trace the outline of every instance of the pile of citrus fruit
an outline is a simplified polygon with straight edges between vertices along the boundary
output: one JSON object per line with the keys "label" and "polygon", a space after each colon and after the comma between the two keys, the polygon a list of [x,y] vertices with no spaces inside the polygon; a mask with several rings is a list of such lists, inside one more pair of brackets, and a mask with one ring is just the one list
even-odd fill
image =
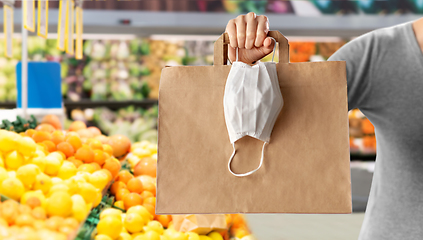
{"label": "pile of citrus fruit", "polygon": [[[103,136],[96,127],[87,128],[83,122],[74,122],[68,131],[63,131],[48,123],[41,123],[35,130],[31,129],[19,134],[10,131],[0,130],[0,194],[11,199],[2,203],[0,211],[0,239],[6,239],[17,232],[36,237],[20,239],[62,239],[62,235],[67,239],[71,238],[72,234],[76,235],[76,230],[85,219],[92,208],[97,206],[101,202],[102,194],[117,175],[121,167],[120,162],[114,157],[125,155],[130,149],[130,142],[122,136],[110,137]],[[48,231],[56,231],[57,234],[46,238]],[[14,211],[5,213],[11,209]]]}
{"label": "pile of citrus fruit", "polygon": [[130,153],[125,161],[129,162],[130,170],[121,170],[117,175],[114,182],[110,188],[110,192],[115,196],[116,202],[114,203],[115,209],[110,208],[103,211],[100,215],[100,220],[97,226],[97,231],[96,240],[108,240],[112,239],[127,240],[215,240],[241,239],[245,240],[254,239],[249,230],[243,215],[237,214],[226,214],[226,221],[229,230],[221,232],[212,232],[207,235],[200,235],[191,232],[185,233],[176,231],[173,224],[171,215],[155,215],[156,194],[157,145],[146,141],[132,144]]}

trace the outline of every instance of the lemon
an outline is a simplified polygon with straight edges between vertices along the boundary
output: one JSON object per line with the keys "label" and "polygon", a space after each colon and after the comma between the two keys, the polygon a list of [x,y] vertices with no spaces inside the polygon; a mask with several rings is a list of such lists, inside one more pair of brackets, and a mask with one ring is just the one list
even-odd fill
{"label": "lemon", "polygon": [[95,240],[113,240],[112,238],[107,235],[101,234],[97,235],[96,235],[94,239]]}
{"label": "lemon", "polygon": [[201,240],[213,240],[211,238],[205,235],[200,235],[199,238]]}
{"label": "lemon", "polygon": [[70,191],[69,187],[64,183],[57,183],[59,184],[54,184],[50,189],[47,195],[47,196],[51,196],[53,193],[58,192],[65,192],[69,193]]}
{"label": "lemon", "polygon": [[9,175],[7,171],[3,168],[0,167],[0,184],[6,179],[10,176]]}
{"label": "lemon", "polygon": [[96,194],[96,196],[93,202],[93,206],[94,208],[96,207],[101,203],[102,199],[102,193],[99,191],[97,191]]}
{"label": "lemon", "polygon": [[32,189],[35,190],[40,190],[45,194],[47,194],[52,186],[53,185],[52,181],[50,177],[43,173],[41,173],[37,175]]}
{"label": "lemon", "polygon": [[86,172],[80,172],[78,171],[76,176],[78,176],[84,179],[86,181],[84,182],[89,182],[89,179],[90,173]]}
{"label": "lemon", "polygon": [[124,204],[125,203],[121,200],[117,201],[114,203],[114,207],[115,206],[121,209],[125,209]]}
{"label": "lemon", "polygon": [[188,240],[200,240],[200,236],[196,233],[192,232],[188,232],[186,233],[188,236]]}
{"label": "lemon", "polygon": [[41,171],[37,165],[33,164],[26,164],[28,165],[21,166],[16,172],[16,177],[23,183],[25,187],[30,188],[36,180],[36,176],[41,173]]}
{"label": "lemon", "polygon": [[164,232],[164,237],[165,235],[168,239],[177,240],[186,240],[188,239],[188,235],[184,233],[175,231],[174,229],[166,229]]}
{"label": "lemon", "polygon": [[151,221],[142,229],[146,232],[149,231],[154,231],[158,233],[159,235],[163,234],[164,229],[163,228],[162,224],[159,222],[155,220]]}
{"label": "lemon", "polygon": [[79,191],[78,186],[78,184],[76,180],[72,178],[70,179],[66,179],[68,180],[63,181],[64,184],[68,186],[69,190],[68,191],[71,195],[75,194]]}
{"label": "lemon", "polygon": [[131,235],[130,234],[125,232],[121,232],[118,238],[118,240],[131,240],[133,239]]}
{"label": "lemon", "polygon": [[16,171],[12,170],[7,172],[9,173],[8,174],[9,178],[16,178]]}
{"label": "lemon", "polygon": [[86,218],[89,212],[89,209],[87,209],[86,204],[82,196],[78,194],[76,194],[71,197],[72,203],[72,217],[81,222]]}
{"label": "lemon", "polygon": [[122,221],[113,217],[109,217],[111,216],[107,217],[106,217],[100,220],[97,226],[97,231],[99,234],[103,234],[108,236],[114,239],[118,238],[120,234],[123,227]]}
{"label": "lemon", "polygon": [[143,229],[144,224],[145,226],[145,221],[139,214],[135,213],[127,213],[124,222],[125,229],[129,231],[127,232],[134,233],[141,232]]}
{"label": "lemon", "polygon": [[17,149],[18,139],[19,135],[15,133],[7,131],[2,131],[2,133],[0,136],[0,151],[2,151],[4,153],[10,152],[11,151]]}
{"label": "lemon", "polygon": [[58,216],[65,217],[69,216],[72,212],[72,208],[73,204],[71,197],[68,192],[61,191],[57,191],[59,192],[54,192],[47,200],[47,204],[46,211],[49,216]]}
{"label": "lemon", "polygon": [[108,175],[103,171],[99,170],[89,175],[89,183],[90,183],[99,190],[103,190],[106,186],[108,184],[109,180]]}
{"label": "lemon", "polygon": [[0,167],[4,168],[5,167],[4,162],[4,158],[1,152],[0,153]]}
{"label": "lemon", "polygon": [[[37,148],[36,149],[35,153],[31,156],[34,158],[39,157],[45,158],[46,156],[46,154],[41,150]],[[39,146],[38,144],[37,146]]]}
{"label": "lemon", "polygon": [[[40,171],[45,172],[45,168],[47,163],[46,162],[45,156],[38,156],[36,157],[30,158],[28,162],[28,163],[36,165],[39,167]],[[39,151],[38,149],[37,151]]]}
{"label": "lemon", "polygon": [[62,165],[60,167],[57,176],[60,178],[64,180],[68,179],[72,177],[77,174],[77,169],[75,165],[71,162],[67,161],[64,161]]}
{"label": "lemon", "polygon": [[152,155],[151,158],[157,161],[157,153],[156,153]]}
{"label": "lemon", "polygon": [[2,181],[0,188],[0,193],[2,193],[4,195],[17,201],[19,201],[22,195],[24,194],[25,190],[23,183],[18,179],[16,178],[8,178]]}
{"label": "lemon", "polygon": [[35,153],[37,144],[35,142],[32,138],[26,136],[19,139],[18,146],[18,151],[24,156],[29,157],[33,155]]}
{"label": "lemon", "polygon": [[139,158],[143,158],[148,157],[152,154],[151,153],[149,150],[141,148],[136,148],[132,153],[133,155],[138,157]]}
{"label": "lemon", "polygon": [[133,155],[129,157],[128,156],[128,160],[129,164],[133,167],[136,166],[139,161],[140,163],[140,158],[134,155]]}
{"label": "lemon", "polygon": [[131,206],[127,211],[127,214],[132,213],[136,213],[140,215],[145,221],[146,222],[153,219],[153,217],[145,207],[141,205]]}
{"label": "lemon", "polygon": [[5,156],[4,162],[7,169],[10,170],[15,170],[19,168],[19,167],[23,165],[25,159],[24,159],[23,155],[16,151],[12,151],[8,153]]}
{"label": "lemon", "polygon": [[44,172],[49,175],[52,176],[56,176],[60,168],[61,164],[60,160],[57,158],[55,158],[47,156],[45,159],[46,160],[46,164]]}
{"label": "lemon", "polygon": [[58,152],[51,152],[53,153],[49,153],[47,156],[47,158],[57,159],[62,163],[64,160],[63,156]]}
{"label": "lemon", "polygon": [[97,189],[92,185],[88,183],[78,183],[79,188],[79,192],[78,192],[84,199],[86,203],[92,203],[96,200],[97,194]]}
{"label": "lemon", "polygon": [[120,220],[122,220],[121,215],[122,215],[122,211],[114,208],[108,208],[104,210],[100,213],[100,220],[104,218],[109,216],[117,218]]}
{"label": "lemon", "polygon": [[156,233],[158,232],[152,231],[147,231],[146,233],[145,231],[144,237],[149,240],[160,240],[160,234]]}
{"label": "lemon", "polygon": [[145,233],[141,232],[143,233],[135,233],[131,235],[132,239],[135,240],[149,240],[145,237]]}
{"label": "lemon", "polygon": [[63,180],[61,178],[57,177],[51,177],[51,178],[53,185],[55,185],[63,182]]}
{"label": "lemon", "polygon": [[223,239],[222,235],[216,232],[212,232],[207,235],[207,236],[211,238],[213,240],[223,240]]}

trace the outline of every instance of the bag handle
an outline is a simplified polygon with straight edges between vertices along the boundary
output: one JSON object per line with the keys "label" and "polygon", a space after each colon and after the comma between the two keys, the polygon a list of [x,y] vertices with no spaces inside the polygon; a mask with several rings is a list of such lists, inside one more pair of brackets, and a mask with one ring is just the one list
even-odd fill
{"label": "bag handle", "polygon": [[[217,40],[214,44],[214,65],[227,65],[228,57],[228,51],[229,37],[227,33],[223,33]],[[268,34],[269,37],[273,37],[279,44],[279,63],[289,63],[289,48],[288,39],[284,36],[278,31],[269,31]]]}

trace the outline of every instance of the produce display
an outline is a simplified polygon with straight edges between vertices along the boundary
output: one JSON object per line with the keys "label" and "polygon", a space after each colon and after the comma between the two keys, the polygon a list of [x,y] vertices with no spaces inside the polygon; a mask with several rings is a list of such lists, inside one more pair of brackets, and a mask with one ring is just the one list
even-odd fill
{"label": "produce display", "polygon": [[350,147],[351,153],[356,154],[376,154],[376,140],[374,127],[370,121],[357,109],[349,111]]}
{"label": "produce display", "polygon": [[0,217],[1,227],[0,233],[3,239],[58,239],[72,239],[92,208],[97,206],[102,201],[102,193],[107,190],[111,182],[117,175],[121,167],[120,163],[115,157],[124,156],[130,149],[130,142],[125,136],[118,136],[106,137],[95,127],[87,128],[83,122],[74,122],[68,131],[57,130],[52,124],[42,123],[34,129],[29,129],[19,134],[5,130],[0,130],[0,194],[9,199],[0,204],[1,213]]}

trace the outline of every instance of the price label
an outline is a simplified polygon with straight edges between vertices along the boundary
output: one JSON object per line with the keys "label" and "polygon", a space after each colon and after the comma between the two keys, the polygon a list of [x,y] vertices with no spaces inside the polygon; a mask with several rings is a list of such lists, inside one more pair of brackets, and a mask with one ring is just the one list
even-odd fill
{"label": "price label", "polygon": [[9,5],[4,5],[4,23],[3,28],[4,26],[5,42],[5,56],[11,58],[13,54],[12,51],[12,46],[13,34],[14,30],[13,28],[14,24],[13,17],[14,12],[13,11],[13,7],[7,6]]}
{"label": "price label", "polygon": [[59,5],[59,14],[58,27],[58,31],[57,48],[62,51],[65,51],[66,26],[68,15],[68,11],[67,9],[68,5],[68,1],[71,1],[69,0],[60,0]]}
{"label": "price label", "polygon": [[74,41],[73,37],[74,31],[74,2],[73,0],[69,0],[67,1],[68,5],[68,15],[66,23],[67,27],[66,28],[66,44],[65,42],[66,48],[66,52],[71,55],[75,54],[74,53]]}
{"label": "price label", "polygon": [[29,31],[34,32],[35,30],[35,1],[33,0],[26,0],[21,2],[23,2],[23,8],[24,16],[26,16],[24,19],[24,27]]}
{"label": "price label", "polygon": [[38,36],[42,37],[46,39],[48,34],[48,0],[38,0]]}
{"label": "price label", "polygon": [[76,51],[75,55],[76,59],[82,59],[83,57],[83,42],[82,38],[83,30],[83,12],[81,7],[79,6],[75,8],[76,14]]}

